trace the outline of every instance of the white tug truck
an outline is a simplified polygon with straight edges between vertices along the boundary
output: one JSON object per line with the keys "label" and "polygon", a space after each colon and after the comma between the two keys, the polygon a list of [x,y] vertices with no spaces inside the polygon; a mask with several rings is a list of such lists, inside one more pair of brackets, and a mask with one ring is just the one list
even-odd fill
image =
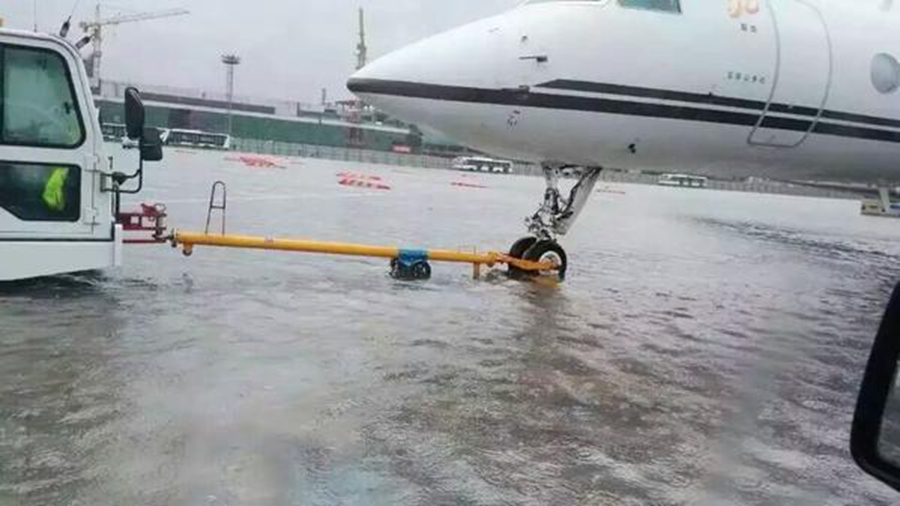
{"label": "white tug truck", "polygon": [[113,162],[104,152],[104,141],[87,74],[78,48],[61,37],[0,28],[0,282],[107,268],[121,264],[124,230],[147,230],[163,226],[164,216],[147,207],[143,213],[121,214],[120,208],[121,193],[139,193],[143,180],[143,162],[162,160],[162,150],[158,130],[144,127],[144,109],[137,89],[126,91],[125,108],[127,137],[139,143],[137,170],[127,174],[114,171]]}

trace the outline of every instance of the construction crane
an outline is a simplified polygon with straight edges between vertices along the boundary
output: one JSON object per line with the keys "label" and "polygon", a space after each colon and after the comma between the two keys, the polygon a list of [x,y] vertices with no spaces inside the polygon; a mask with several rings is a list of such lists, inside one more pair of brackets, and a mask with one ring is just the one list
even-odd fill
{"label": "construction crane", "polygon": [[103,27],[177,16],[189,14],[188,10],[182,8],[122,15],[106,18],[101,18],[101,6],[98,2],[95,11],[95,20],[87,22],[81,22],[80,26],[91,38],[93,45],[93,50],[89,72],[92,87],[100,88],[100,70],[102,55]]}
{"label": "construction crane", "polygon": [[[349,129],[347,142],[350,147],[361,148],[365,145],[363,130],[358,126],[362,121],[362,115],[365,105],[361,100],[357,99],[350,102],[350,110],[346,118],[348,122],[354,125]],[[363,9],[359,8],[358,15],[359,25],[358,29],[359,41],[356,47],[357,64],[356,69],[359,70],[366,66],[368,59],[368,47],[366,42],[365,21],[365,14]]]}
{"label": "construction crane", "polygon": [[368,49],[366,41],[365,26],[365,18],[364,11],[361,7],[359,10],[359,41],[357,45],[357,70],[361,70],[368,62]]}

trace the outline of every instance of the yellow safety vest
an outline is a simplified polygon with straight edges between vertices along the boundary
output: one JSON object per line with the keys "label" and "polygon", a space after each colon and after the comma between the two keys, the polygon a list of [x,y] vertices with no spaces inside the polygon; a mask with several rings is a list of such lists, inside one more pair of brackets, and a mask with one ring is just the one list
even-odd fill
{"label": "yellow safety vest", "polygon": [[69,168],[55,168],[46,183],[44,189],[42,196],[44,202],[51,211],[61,212],[65,210],[66,204],[65,187],[69,172]]}

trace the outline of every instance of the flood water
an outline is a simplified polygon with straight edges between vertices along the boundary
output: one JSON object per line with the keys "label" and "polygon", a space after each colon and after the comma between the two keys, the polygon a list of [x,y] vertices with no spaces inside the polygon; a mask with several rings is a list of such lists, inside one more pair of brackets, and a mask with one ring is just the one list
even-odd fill
{"label": "flood water", "polygon": [[[565,244],[570,256],[569,280],[559,287],[513,281],[495,273],[475,282],[468,266],[436,264],[429,283],[404,283],[388,278],[386,261],[198,248],[190,259],[166,246],[129,246],[125,267],[107,272],[0,287],[0,505],[676,505],[876,505],[896,503],[897,495],[857,470],[848,453],[848,435],[859,379],[889,291],[900,276],[900,221],[861,217],[858,202],[603,184]],[[164,163],[149,166],[145,200],[167,202],[173,227],[202,231],[210,184],[219,178],[229,184],[228,228],[231,232],[427,247],[505,249],[523,232],[522,218],[536,207],[544,188],[541,178],[478,175],[479,188],[453,187],[459,173],[315,160],[282,160],[283,168],[248,167],[228,154],[170,150]],[[391,192],[338,186],[336,173],[347,171],[381,176]],[[117,151],[119,168],[127,168],[129,155]]]}

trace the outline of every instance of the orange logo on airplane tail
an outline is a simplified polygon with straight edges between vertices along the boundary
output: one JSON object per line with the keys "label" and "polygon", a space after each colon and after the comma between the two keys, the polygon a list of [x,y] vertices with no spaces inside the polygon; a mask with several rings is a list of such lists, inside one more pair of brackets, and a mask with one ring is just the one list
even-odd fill
{"label": "orange logo on airplane tail", "polygon": [[729,14],[732,18],[737,19],[745,15],[755,15],[760,11],[761,7],[760,0],[730,0],[728,6]]}

